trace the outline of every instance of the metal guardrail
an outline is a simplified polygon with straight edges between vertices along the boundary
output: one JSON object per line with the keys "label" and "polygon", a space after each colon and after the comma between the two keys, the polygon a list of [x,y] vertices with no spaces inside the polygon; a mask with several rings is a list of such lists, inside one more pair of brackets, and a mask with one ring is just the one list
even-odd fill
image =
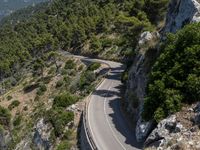
{"label": "metal guardrail", "polygon": [[[87,140],[92,150],[98,150],[97,145],[96,145],[92,136],[92,135],[88,122],[88,108],[90,100],[91,99],[89,99],[93,92],[92,91],[89,95],[88,97],[87,95],[85,106],[85,108],[83,112],[83,122],[84,128],[86,135]],[[106,76],[108,75],[111,69],[111,66],[107,63],[101,62],[99,62],[108,66],[109,70],[106,74]],[[95,89],[97,89],[105,79],[104,77],[96,87]]]}

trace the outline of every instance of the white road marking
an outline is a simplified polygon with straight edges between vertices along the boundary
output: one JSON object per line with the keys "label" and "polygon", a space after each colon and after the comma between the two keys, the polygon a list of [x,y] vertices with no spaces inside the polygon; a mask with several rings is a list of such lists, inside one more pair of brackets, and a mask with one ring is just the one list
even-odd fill
{"label": "white road marking", "polygon": [[[123,150],[127,150],[126,149],[117,137],[112,128],[109,122],[107,113],[106,112],[106,103],[107,97],[105,97],[104,100],[104,113],[107,123],[109,126],[112,132],[113,137],[114,137],[119,144],[120,144],[123,149]],[[112,87],[113,82],[112,80],[111,85],[108,90],[109,91]],[[105,94],[108,95],[108,92]]]}
{"label": "white road marking", "polygon": [[[89,106],[90,108],[90,103],[89,101],[88,110],[88,115],[87,113],[88,117],[89,130],[91,131],[92,137],[96,145],[97,144],[98,145],[95,138],[93,131],[91,127],[91,122],[89,118],[90,111]],[[103,84],[106,79],[97,87],[98,88],[94,91],[98,90],[99,90],[99,89]],[[90,97],[91,98],[93,94],[91,94]]]}

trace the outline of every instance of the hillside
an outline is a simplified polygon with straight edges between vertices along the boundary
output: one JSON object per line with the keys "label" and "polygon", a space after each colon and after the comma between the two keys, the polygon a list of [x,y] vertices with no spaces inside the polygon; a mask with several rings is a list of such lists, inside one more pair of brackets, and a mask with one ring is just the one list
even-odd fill
{"label": "hillside", "polygon": [[0,2],[0,20],[4,17],[17,10],[24,7],[32,5],[33,6],[38,3],[46,1],[44,0],[3,0],[1,1]]}
{"label": "hillside", "polygon": [[[42,4],[37,7],[30,7],[20,10],[3,20],[0,30],[0,86],[1,102],[0,113],[6,120],[0,118],[1,130],[1,135],[6,142],[0,145],[6,146],[12,141],[11,149],[17,146],[21,146],[30,143],[29,146],[42,146],[31,142],[33,138],[30,134],[31,130],[36,129],[40,130],[40,123],[45,131],[39,135],[42,136],[48,134],[48,141],[51,145],[46,144],[45,138],[42,138],[43,148],[47,145],[54,148],[60,144],[60,149],[74,147],[76,147],[77,142],[76,135],[78,123],[70,126],[77,114],[70,109],[75,109],[79,112],[84,109],[74,108],[90,92],[102,77],[94,73],[99,69],[105,67],[99,64],[86,64],[78,59],[67,59],[63,53],[67,51],[76,54],[109,60],[120,61],[126,64],[126,70],[122,75],[121,79],[126,86],[124,98],[122,102],[123,110],[128,112],[129,117],[136,125],[136,137],[139,142],[144,142],[147,138],[146,147],[163,139],[160,129],[164,129],[163,124],[167,124],[171,122],[176,125],[180,125],[175,120],[173,114],[179,117],[179,122],[186,126],[178,132],[188,133],[190,129],[186,130],[184,128],[193,128],[193,126],[198,126],[198,118],[195,122],[196,106],[200,98],[199,90],[200,72],[200,54],[199,50],[200,38],[199,10],[200,6],[199,2],[195,0],[182,0],[178,1],[174,0],[134,0],[114,1],[108,0],[104,1],[82,0],[67,1],[63,0],[55,0],[50,3],[46,3]],[[165,139],[164,147],[168,148],[169,139]],[[173,136],[177,140],[176,134],[171,135],[167,130],[166,136]],[[198,129],[194,131],[194,137],[197,137]],[[181,117],[181,114],[188,114],[185,119]],[[177,132],[176,128],[172,125],[173,132]],[[5,133],[12,135],[6,139]],[[191,107],[193,108],[192,112],[186,112]],[[195,121],[187,121],[190,117]],[[25,133],[18,132],[23,129]],[[35,116],[29,120],[30,116]],[[29,133],[29,137],[24,135]]]}

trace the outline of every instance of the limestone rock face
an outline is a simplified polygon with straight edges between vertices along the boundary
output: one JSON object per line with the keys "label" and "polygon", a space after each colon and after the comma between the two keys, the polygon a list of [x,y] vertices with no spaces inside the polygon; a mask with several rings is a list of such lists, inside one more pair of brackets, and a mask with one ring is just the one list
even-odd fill
{"label": "limestone rock face", "polygon": [[161,121],[148,137],[145,142],[145,149],[157,150],[158,149],[164,150],[165,149],[169,150],[173,149],[190,150],[199,150],[200,146],[199,117],[200,119],[200,103],[196,103],[198,104],[193,104],[190,108],[186,107],[184,107],[181,111],[176,113],[177,114],[172,115],[165,119]]}
{"label": "limestone rock face", "polygon": [[[151,64],[152,57],[150,56],[156,56],[157,51],[148,51],[148,52],[144,50],[145,44],[150,44],[154,40],[159,38],[159,33],[155,32],[156,33],[152,33],[148,31],[144,32],[140,35],[140,37],[138,44],[137,53],[137,54],[134,59],[132,67],[130,68],[128,82],[127,80],[126,100],[127,106],[127,110],[133,117],[137,125],[136,128],[136,137],[139,142],[144,140],[152,128],[152,122],[144,122],[142,119],[141,114],[143,109],[143,105],[145,94],[145,90],[148,78],[147,79],[150,66],[148,65]],[[134,101],[138,101],[138,106],[134,108]]]}
{"label": "limestone rock face", "polygon": [[11,141],[11,137],[10,133],[6,130],[2,129],[0,129],[0,150],[6,150],[8,147],[8,145]]}
{"label": "limestone rock face", "polygon": [[43,149],[46,150],[50,150],[52,149],[51,145],[52,146],[49,140],[52,129],[51,125],[47,123],[46,124],[43,118],[41,119],[40,119],[37,123],[35,127],[35,130],[33,140],[34,143],[37,148],[43,150]]}
{"label": "limestone rock face", "polygon": [[177,133],[181,131],[182,129],[183,131],[183,126],[179,123],[176,121],[176,117],[177,116],[173,115],[172,116],[166,119],[165,119],[158,124],[157,128],[153,130],[151,134],[150,134],[146,140],[145,145],[147,145],[157,143],[162,143],[164,138],[165,141],[166,139],[167,141],[170,137],[169,134],[172,133]]}
{"label": "limestone rock face", "polygon": [[169,5],[168,11],[166,19],[166,24],[164,30],[164,32],[173,32],[173,33],[180,29],[185,25],[192,22],[199,22],[200,20],[200,1],[198,0],[171,0],[170,4]]}

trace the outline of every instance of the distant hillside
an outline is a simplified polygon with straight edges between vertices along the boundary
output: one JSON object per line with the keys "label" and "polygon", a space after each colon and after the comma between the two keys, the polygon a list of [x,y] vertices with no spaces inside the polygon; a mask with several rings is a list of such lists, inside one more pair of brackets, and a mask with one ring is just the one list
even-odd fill
{"label": "distant hillside", "polygon": [[37,3],[43,2],[48,0],[1,0],[0,3],[0,21],[4,16],[8,15],[14,11],[21,8],[31,5],[35,5]]}

